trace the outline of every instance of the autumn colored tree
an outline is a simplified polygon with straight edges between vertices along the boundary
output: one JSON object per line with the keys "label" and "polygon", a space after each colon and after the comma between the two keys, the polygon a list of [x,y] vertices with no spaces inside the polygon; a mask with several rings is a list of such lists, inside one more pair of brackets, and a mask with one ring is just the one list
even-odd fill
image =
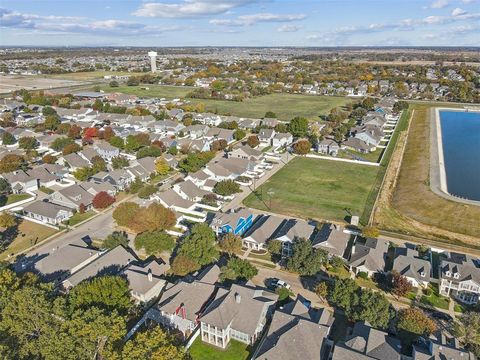
{"label": "autumn colored tree", "polygon": [[57,162],[57,157],[54,156],[50,154],[46,154],[46,155],[42,157],[42,162],[46,164],[55,164],[56,160]]}
{"label": "autumn colored tree", "polygon": [[112,215],[116,222],[120,226],[128,227],[131,223],[137,212],[139,211],[140,207],[137,203],[131,202],[123,202],[116,207]]}
{"label": "autumn colored tree", "polygon": [[247,138],[247,146],[248,144],[251,148],[255,148],[261,143],[256,135],[252,135]]}
{"label": "autumn colored tree", "polygon": [[80,139],[81,137],[82,128],[75,124],[71,126],[68,132],[67,136],[72,139]]}
{"label": "autumn colored tree", "polygon": [[24,162],[24,158],[22,156],[14,154],[6,154],[0,161],[0,173],[6,173],[11,172],[17,170],[21,167]]}
{"label": "autumn colored tree", "polygon": [[103,137],[103,139],[107,140],[105,141],[110,141],[110,140],[115,134],[113,130],[110,126],[103,128],[103,133],[102,131]]}
{"label": "autumn colored tree", "polygon": [[152,142],[151,145],[152,146],[159,148],[162,152],[162,153],[166,151],[166,147],[164,143],[163,142],[159,140],[156,140]]}
{"label": "autumn colored tree", "polygon": [[93,199],[92,202],[94,208],[99,209],[104,209],[111,205],[115,202],[115,198],[110,195],[106,192],[104,191],[100,191],[102,192],[97,193]]}
{"label": "autumn colored tree", "polygon": [[141,233],[146,231],[165,230],[170,228],[174,226],[176,222],[176,216],[171,210],[166,208],[160,204],[157,203],[153,203],[147,207],[141,207],[136,213],[128,227],[137,233]]}
{"label": "autumn colored tree", "polygon": [[299,155],[305,155],[309,153],[311,149],[312,146],[309,140],[304,139],[296,142],[293,146],[294,152]]}
{"label": "autumn colored tree", "polygon": [[435,321],[428,316],[421,310],[417,308],[412,307],[405,309],[401,309],[398,313],[396,326],[400,337],[405,344],[410,344],[414,341],[421,336],[427,336],[427,337],[435,331],[437,327]]}
{"label": "autumn colored tree", "polygon": [[98,129],[94,127],[89,127],[91,128],[86,128],[84,132],[84,137],[89,138],[94,138],[98,137]]}
{"label": "autumn colored tree", "polygon": [[242,240],[239,236],[232,233],[228,233],[224,235],[223,235],[219,242],[220,249],[224,252],[231,256],[232,255],[240,251],[242,247]]}
{"label": "autumn colored tree", "polygon": [[228,145],[227,141],[224,139],[220,139],[212,142],[211,147],[211,151],[216,151],[214,152],[220,151],[225,149]]}
{"label": "autumn colored tree", "polygon": [[170,166],[167,161],[163,158],[158,158],[155,163],[155,167],[157,174],[162,175],[167,175],[170,170]]}
{"label": "autumn colored tree", "polygon": [[18,144],[21,149],[28,150],[32,150],[37,148],[38,147],[38,143],[36,139],[33,137],[27,137],[29,136],[20,138]]}
{"label": "autumn colored tree", "polygon": [[392,271],[391,276],[391,285],[392,293],[398,296],[404,296],[409,292],[411,291],[413,287],[406,277],[401,275],[401,274],[396,271]]}
{"label": "autumn colored tree", "polygon": [[0,227],[5,228],[10,228],[16,226],[17,222],[17,220],[15,216],[11,214],[6,212],[2,212],[0,215]]}
{"label": "autumn colored tree", "polygon": [[67,155],[73,153],[75,153],[81,150],[81,146],[76,143],[72,143],[67,145],[63,148],[62,154],[65,155]]}
{"label": "autumn colored tree", "polygon": [[86,205],[85,207],[84,203],[81,203],[79,206],[79,213],[81,214],[85,213],[86,209]]}
{"label": "autumn colored tree", "polygon": [[362,236],[366,238],[378,238],[378,237],[380,234],[379,230],[375,227],[371,226],[365,226],[362,230]]}
{"label": "autumn colored tree", "polygon": [[315,292],[322,302],[325,301],[326,298],[328,294],[328,286],[326,282],[325,281],[321,281],[315,288]]}
{"label": "autumn colored tree", "polygon": [[190,258],[190,257],[182,255],[177,255],[179,256],[176,256],[172,263],[171,269],[175,275],[184,276],[197,270],[200,269],[200,265],[195,261]]}

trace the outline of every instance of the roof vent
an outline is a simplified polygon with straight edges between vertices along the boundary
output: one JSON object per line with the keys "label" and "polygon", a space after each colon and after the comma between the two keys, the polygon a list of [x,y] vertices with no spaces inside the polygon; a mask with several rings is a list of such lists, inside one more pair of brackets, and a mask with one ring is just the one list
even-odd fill
{"label": "roof vent", "polygon": [[242,303],[241,302],[241,295],[239,293],[235,293],[235,302],[238,304]]}
{"label": "roof vent", "polygon": [[151,282],[153,281],[152,270],[150,269],[148,269],[148,281]]}

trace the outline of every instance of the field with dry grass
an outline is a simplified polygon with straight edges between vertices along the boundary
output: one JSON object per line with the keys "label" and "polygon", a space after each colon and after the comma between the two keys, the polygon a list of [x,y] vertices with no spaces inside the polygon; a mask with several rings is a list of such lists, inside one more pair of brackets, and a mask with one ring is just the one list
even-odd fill
{"label": "field with dry grass", "polygon": [[[473,205],[466,205],[445,199],[433,193],[429,185],[430,154],[430,104],[416,104],[412,106],[415,110],[411,120],[410,127],[406,141],[399,141],[388,170],[386,180],[376,207],[373,223],[380,228],[387,231],[428,239],[459,246],[467,246],[473,248],[480,248],[480,207]],[[402,145],[405,145],[402,159]]]}

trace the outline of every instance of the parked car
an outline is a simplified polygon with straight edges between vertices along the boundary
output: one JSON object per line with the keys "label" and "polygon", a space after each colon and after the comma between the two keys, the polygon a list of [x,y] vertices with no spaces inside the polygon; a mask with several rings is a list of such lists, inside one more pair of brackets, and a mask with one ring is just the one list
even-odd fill
{"label": "parked car", "polygon": [[267,286],[270,288],[276,290],[274,289],[283,288],[290,289],[291,285],[286,282],[277,278],[272,278],[268,280]]}

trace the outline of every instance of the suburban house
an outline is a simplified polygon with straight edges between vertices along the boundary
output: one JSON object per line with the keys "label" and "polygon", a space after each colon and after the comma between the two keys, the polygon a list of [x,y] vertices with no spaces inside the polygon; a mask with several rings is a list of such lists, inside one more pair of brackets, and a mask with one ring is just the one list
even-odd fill
{"label": "suburban house", "polygon": [[53,203],[68,207],[77,211],[79,211],[82,203],[86,210],[90,209],[92,206],[92,201],[94,196],[79,185],[77,184],[70,186],[56,191],[49,196],[49,200]]}
{"label": "suburban house", "polygon": [[342,148],[349,149],[362,153],[369,153],[376,150],[376,149],[375,145],[369,144],[358,138],[354,137],[351,137],[342,143]]}
{"label": "suburban house", "polygon": [[277,294],[265,290],[249,284],[243,286],[236,284],[232,284],[230,290],[219,288],[214,299],[202,315],[200,319],[201,323],[201,339],[205,342],[225,349],[232,338],[248,345],[253,345],[263,330],[278,298]]}
{"label": "suburban house", "polygon": [[333,321],[332,314],[324,308],[320,309],[315,309],[306,304],[303,298],[299,295],[295,302],[288,303],[281,309],[274,312],[268,332],[253,358],[256,360],[272,360],[276,359],[289,360],[298,360],[300,356],[305,359],[318,360],[328,359],[331,347],[333,343],[328,337]]}
{"label": "suburban house", "polygon": [[359,359],[374,359],[381,360],[392,359],[401,360],[401,344],[400,340],[391,336],[385,332],[372,328],[368,322],[363,321],[355,323],[352,334],[348,336],[345,342],[335,345],[333,352],[332,360]]}
{"label": "suburban house", "polygon": [[38,190],[39,184],[38,179],[34,176],[32,176],[23,170],[19,170],[1,175],[10,185],[13,193],[18,194]]}
{"label": "suburban house", "polygon": [[73,172],[81,168],[88,167],[91,165],[90,161],[89,161],[83,157],[76,153],[72,153],[70,154],[65,155],[61,158],[60,158],[59,162],[69,167],[72,172]]}
{"label": "suburban house", "polygon": [[282,218],[272,215],[267,215],[262,217],[254,223],[250,230],[246,233],[242,241],[243,246],[255,250],[262,250],[266,249],[267,243],[268,241],[276,238],[275,234],[285,220]]}
{"label": "suburban house", "polygon": [[157,318],[159,323],[166,327],[180,331],[184,337],[188,337],[197,327],[200,323],[200,318],[209,303],[213,300],[216,290],[215,283],[220,272],[219,268],[215,265],[202,277],[192,280],[184,279],[174,284],[168,283],[165,288],[155,308],[158,312]]}
{"label": "suburban house", "polygon": [[407,280],[411,283],[413,287],[427,287],[430,281],[431,275],[431,261],[420,258],[417,250],[406,247],[396,247],[395,251],[392,270],[407,278]]}
{"label": "suburban house", "polygon": [[43,201],[37,200],[26,205],[23,209],[23,213],[26,217],[46,223],[54,225],[58,225],[67,220],[73,216],[73,209],[69,207],[53,203],[47,201]]}
{"label": "suburban house", "polygon": [[272,140],[274,137],[276,133],[274,129],[266,128],[268,129],[261,129],[258,134],[258,138],[260,142],[265,144],[267,145],[271,145]]}
{"label": "suburban house", "polygon": [[290,219],[282,223],[275,235],[274,240],[282,241],[282,256],[291,256],[293,244],[296,239],[305,239],[310,240],[315,230],[315,225],[310,224],[306,221],[297,219]]}
{"label": "suburban house", "polygon": [[135,178],[132,173],[129,172],[125,169],[117,169],[112,171],[106,172],[100,172],[96,174],[91,177],[91,181],[98,183],[109,183],[115,187],[118,191],[122,191],[126,189]]}
{"label": "suburban house", "polygon": [[293,135],[289,133],[276,133],[271,140],[271,144],[273,148],[277,148],[286,146],[292,143],[293,141]]}
{"label": "suburban house", "polygon": [[80,239],[61,247],[52,248],[52,251],[44,256],[42,255],[40,259],[33,264],[33,271],[41,276],[46,281],[59,283],[99,257],[102,253],[101,251],[90,247],[89,242],[82,239]]}
{"label": "suburban house", "polygon": [[344,231],[343,227],[333,224],[323,224],[322,228],[318,232],[315,237],[313,241],[313,247],[316,248],[322,249],[328,252],[329,256],[336,256],[343,259],[346,259],[346,255],[345,253],[349,242],[352,236],[350,233]]}
{"label": "suburban house", "polygon": [[475,356],[461,347],[458,339],[448,337],[442,332],[438,337],[438,338],[432,335],[429,339],[425,339],[421,338],[417,343],[413,345],[412,360],[418,360],[447,359],[452,360],[475,360]]}
{"label": "suburban house", "polygon": [[137,304],[148,303],[159,296],[162,290],[165,286],[167,282],[162,277],[169,268],[169,266],[163,263],[159,264],[157,261],[153,260],[143,265],[131,264],[122,272],[128,281],[131,295]]}
{"label": "suburban house", "polygon": [[194,202],[198,202],[202,200],[203,196],[210,193],[207,191],[203,190],[198,187],[190,180],[186,180],[173,185],[173,190],[178,194],[184,199]]}
{"label": "suburban house", "polygon": [[468,304],[477,304],[480,300],[480,260],[468,255],[452,252],[447,254],[447,258],[442,260],[440,264],[440,295],[449,296],[451,295],[461,302]]}
{"label": "suburban house", "polygon": [[62,288],[66,291],[74,287],[83,281],[99,275],[117,275],[133,261],[137,260],[134,254],[133,254],[120,245],[111,250],[104,252],[95,259],[71,274],[62,283]]}
{"label": "suburban house", "polygon": [[228,154],[228,158],[234,158],[250,160],[255,161],[262,161],[264,157],[264,155],[261,151],[254,149],[247,145],[243,145],[234,149],[230,152]]}
{"label": "suburban house", "polygon": [[318,147],[317,148],[320,153],[336,156],[337,155],[339,150],[340,150],[340,145],[339,147],[338,143],[331,139],[324,139],[318,143]]}
{"label": "suburban house", "polygon": [[222,234],[231,233],[241,236],[251,227],[256,216],[247,209],[243,208],[238,209],[229,211],[225,213],[217,212],[211,221],[210,225],[214,231],[218,235]]}
{"label": "suburban house", "polygon": [[119,156],[120,152],[118,148],[111,145],[108,142],[104,141],[96,141],[93,146],[96,151],[105,161],[110,162],[115,157]]}
{"label": "suburban house", "polygon": [[204,137],[209,140],[211,141],[218,140],[224,140],[228,143],[233,143],[234,139],[233,135],[235,131],[234,130],[219,128],[213,127],[208,130]]}
{"label": "suburban house", "polygon": [[352,248],[352,251],[349,262],[350,269],[357,274],[361,272],[367,273],[369,277],[373,276],[376,273],[381,273],[384,271],[388,247],[388,243],[374,238],[368,238],[360,241],[358,236]]}

